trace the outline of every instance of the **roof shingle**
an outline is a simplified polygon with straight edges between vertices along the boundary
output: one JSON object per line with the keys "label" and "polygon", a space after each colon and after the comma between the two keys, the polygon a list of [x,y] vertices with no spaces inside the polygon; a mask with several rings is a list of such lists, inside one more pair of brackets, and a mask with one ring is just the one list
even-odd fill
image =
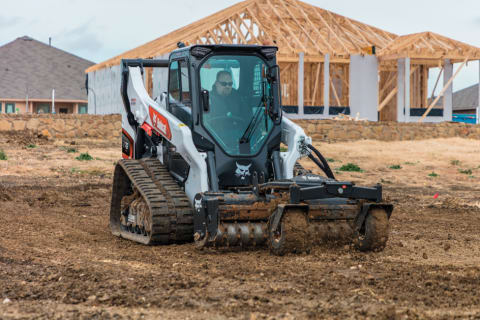
{"label": "roof shingle", "polygon": [[0,47],[0,99],[23,99],[28,95],[29,99],[51,99],[52,89],[55,89],[55,99],[64,100],[87,100],[86,90],[82,89],[85,85],[85,77],[84,70],[94,63],[26,36],[17,39]]}

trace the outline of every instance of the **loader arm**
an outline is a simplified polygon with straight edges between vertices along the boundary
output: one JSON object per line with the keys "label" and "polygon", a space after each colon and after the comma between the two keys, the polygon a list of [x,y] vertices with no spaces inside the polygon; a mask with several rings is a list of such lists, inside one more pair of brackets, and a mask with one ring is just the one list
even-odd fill
{"label": "loader arm", "polygon": [[[147,92],[144,85],[141,69],[142,65],[138,60],[123,61],[125,68],[123,71],[124,80],[122,94],[125,107],[125,113],[122,118],[122,125],[124,129],[129,127],[128,132],[132,137],[136,135],[137,127],[145,124],[169,142],[176,148],[176,152],[181,155],[190,167],[189,175],[185,183],[185,191],[190,202],[192,203],[194,198],[197,193],[208,191],[208,183],[206,159],[206,154],[198,151],[193,142],[192,133],[189,127],[174,116],[158,103],[151,98]],[[158,159],[163,163],[162,157],[158,155]],[[142,66],[149,66],[146,63]]]}
{"label": "loader arm", "polygon": [[281,152],[280,156],[283,160],[281,165],[282,177],[284,179],[292,179],[294,170],[295,163],[301,158],[308,155],[307,154],[304,146],[312,143],[311,137],[307,136],[302,128],[286,117],[282,117],[282,121],[281,125],[282,129],[282,143],[288,146],[288,152]]}

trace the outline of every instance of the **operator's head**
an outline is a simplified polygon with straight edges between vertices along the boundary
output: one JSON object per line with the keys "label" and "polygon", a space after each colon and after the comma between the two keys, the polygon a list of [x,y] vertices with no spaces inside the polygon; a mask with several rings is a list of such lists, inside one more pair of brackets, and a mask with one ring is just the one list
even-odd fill
{"label": "operator's head", "polygon": [[232,84],[233,86],[232,78],[231,74],[227,71],[223,70],[224,71],[219,71],[217,74],[215,85],[214,84],[217,93],[222,96],[228,96],[231,94],[232,90]]}

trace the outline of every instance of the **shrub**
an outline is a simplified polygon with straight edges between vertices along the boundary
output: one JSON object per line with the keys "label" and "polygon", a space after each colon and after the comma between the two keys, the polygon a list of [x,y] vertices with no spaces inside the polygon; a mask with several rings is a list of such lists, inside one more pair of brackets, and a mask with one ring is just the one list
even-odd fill
{"label": "shrub", "polygon": [[436,172],[432,172],[427,176],[432,177],[438,177],[438,174],[434,173]]}
{"label": "shrub", "polygon": [[342,166],[337,170],[341,171],[356,172],[363,172],[363,170],[357,165],[353,163],[348,163]]}
{"label": "shrub", "polygon": [[0,160],[7,160],[8,158],[5,152],[1,149],[0,150]]}
{"label": "shrub", "polygon": [[460,161],[458,160],[452,160],[451,159],[450,164],[456,166],[460,164]]}
{"label": "shrub", "polygon": [[28,149],[33,149],[37,147],[35,144],[30,144],[25,147]]}
{"label": "shrub", "polygon": [[459,169],[459,173],[465,174],[468,175],[472,175],[473,173],[474,172],[470,169],[463,169],[465,170]]}
{"label": "shrub", "polygon": [[80,161],[88,161],[93,160],[93,157],[92,156],[88,154],[88,152],[86,153],[82,153],[74,159],[76,159]]}
{"label": "shrub", "polygon": [[396,170],[401,169],[402,169],[401,165],[395,164],[397,165],[392,165],[388,168]]}

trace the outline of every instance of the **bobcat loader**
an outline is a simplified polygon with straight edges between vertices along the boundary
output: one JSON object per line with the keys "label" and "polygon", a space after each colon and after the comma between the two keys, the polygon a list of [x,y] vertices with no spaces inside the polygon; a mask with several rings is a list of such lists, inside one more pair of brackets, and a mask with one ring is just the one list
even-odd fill
{"label": "bobcat loader", "polygon": [[[277,48],[272,46],[240,45],[195,45],[188,47],[181,46],[171,53],[168,60],[122,60],[122,78],[121,91],[124,107],[122,118],[122,160],[115,166],[110,216],[110,227],[114,235],[147,245],[194,242],[198,248],[210,246],[268,246],[274,255],[308,251],[317,243],[329,238],[349,239],[360,251],[383,250],[388,239],[389,221],[394,206],[382,201],[382,187],[378,184],[372,187],[356,186],[353,182],[336,180],[327,162],[301,127],[281,115],[280,71],[276,61]],[[147,68],[166,68],[168,72],[168,91],[155,100],[150,97],[144,85],[143,70]],[[317,175],[303,169],[297,162],[301,157],[309,157],[325,175]]]}

